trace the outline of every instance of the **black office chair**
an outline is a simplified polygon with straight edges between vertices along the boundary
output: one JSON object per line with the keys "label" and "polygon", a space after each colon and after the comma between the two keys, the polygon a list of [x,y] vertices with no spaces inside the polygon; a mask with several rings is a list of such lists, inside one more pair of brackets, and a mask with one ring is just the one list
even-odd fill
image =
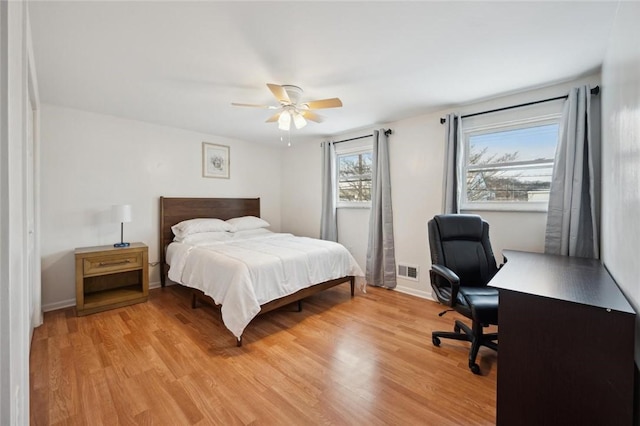
{"label": "black office chair", "polygon": [[469,367],[475,375],[481,372],[476,360],[480,346],[485,346],[497,351],[497,333],[483,334],[484,327],[498,324],[498,293],[497,289],[486,287],[488,283],[498,270],[489,239],[489,224],[479,216],[475,215],[452,214],[448,215],[438,215],[428,222],[428,229],[432,268],[430,272],[431,285],[438,301],[472,320],[472,328],[461,321],[455,320],[454,332],[432,332],[433,345],[440,346],[440,337],[472,342],[469,356]]}

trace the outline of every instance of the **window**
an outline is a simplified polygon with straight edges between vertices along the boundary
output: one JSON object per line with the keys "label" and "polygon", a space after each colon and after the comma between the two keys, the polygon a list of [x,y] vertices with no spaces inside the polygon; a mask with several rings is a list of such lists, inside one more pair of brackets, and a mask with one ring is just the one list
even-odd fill
{"label": "window", "polygon": [[500,124],[463,130],[464,150],[464,171],[462,198],[462,208],[470,210],[518,210],[547,211],[552,174],[559,129],[559,115],[549,116]]}
{"label": "window", "polygon": [[337,171],[338,177],[337,181],[338,189],[337,193],[338,199],[337,207],[369,207],[371,199],[372,171],[372,153],[371,148],[361,148],[345,152],[337,153]]}

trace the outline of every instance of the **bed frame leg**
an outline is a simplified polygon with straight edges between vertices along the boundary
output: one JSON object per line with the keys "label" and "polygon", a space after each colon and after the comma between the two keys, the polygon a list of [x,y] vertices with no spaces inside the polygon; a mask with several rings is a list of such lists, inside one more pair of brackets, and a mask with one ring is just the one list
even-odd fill
{"label": "bed frame leg", "polygon": [[350,285],[351,297],[354,297],[355,293],[355,277],[352,276],[350,279]]}
{"label": "bed frame leg", "polygon": [[191,308],[194,309],[197,307],[197,297],[195,293],[196,292],[192,292]]}
{"label": "bed frame leg", "polygon": [[302,310],[302,300],[298,300],[297,302],[298,308],[298,312],[301,312]]}
{"label": "bed frame leg", "polygon": [[242,345],[242,336],[238,337],[237,338],[237,347],[241,347]]}

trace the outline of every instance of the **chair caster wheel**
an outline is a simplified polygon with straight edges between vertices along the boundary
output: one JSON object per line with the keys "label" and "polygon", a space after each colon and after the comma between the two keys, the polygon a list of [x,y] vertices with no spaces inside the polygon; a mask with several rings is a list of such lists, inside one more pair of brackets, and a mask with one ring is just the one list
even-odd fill
{"label": "chair caster wheel", "polygon": [[456,333],[460,333],[461,329],[457,324],[454,327],[454,332]]}
{"label": "chair caster wheel", "polygon": [[479,375],[480,373],[480,368],[478,364],[469,362],[469,367],[473,374]]}
{"label": "chair caster wheel", "polygon": [[441,341],[437,336],[433,336],[432,339],[433,345],[437,347],[439,347],[441,343]]}

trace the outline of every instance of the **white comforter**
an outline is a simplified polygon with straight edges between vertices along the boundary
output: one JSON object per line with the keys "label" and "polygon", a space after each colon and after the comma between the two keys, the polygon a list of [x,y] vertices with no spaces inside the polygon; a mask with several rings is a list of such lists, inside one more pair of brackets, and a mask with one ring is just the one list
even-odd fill
{"label": "white comforter", "polygon": [[[260,305],[318,283],[350,275],[363,278],[363,272],[347,249],[338,243],[280,233],[268,233],[246,237],[238,236],[219,241],[200,242],[195,245],[173,242],[168,247],[167,260],[170,266],[168,277],[173,281],[202,291],[220,305],[224,324],[237,338],[241,337],[244,329],[260,310]],[[357,279],[364,292],[364,279]]]}

